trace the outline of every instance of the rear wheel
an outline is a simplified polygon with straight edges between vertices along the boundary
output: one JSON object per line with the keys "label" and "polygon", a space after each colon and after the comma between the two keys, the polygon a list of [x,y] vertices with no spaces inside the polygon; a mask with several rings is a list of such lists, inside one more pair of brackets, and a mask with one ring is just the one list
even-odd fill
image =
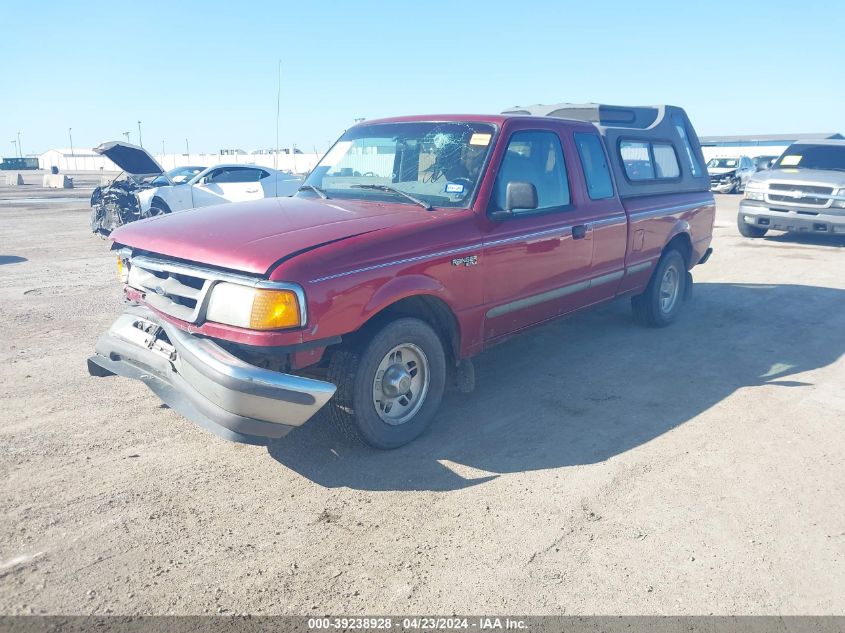
{"label": "rear wheel", "polygon": [[740,234],[745,237],[754,238],[761,238],[767,233],[767,229],[751,225],[745,222],[742,212],[737,216],[737,224]]}
{"label": "rear wheel", "polygon": [[397,448],[413,440],[425,431],[439,407],[445,387],[446,359],[442,342],[434,330],[425,322],[412,318],[401,318],[386,325],[363,345],[341,348],[332,355],[329,367],[329,379],[337,385],[337,391],[329,406],[330,417],[337,428],[347,436],[381,449]]}
{"label": "rear wheel", "polygon": [[635,318],[639,323],[652,327],[665,327],[671,324],[677,317],[686,294],[688,279],[684,258],[677,250],[671,249],[662,256],[644,292],[632,298],[632,308]]}

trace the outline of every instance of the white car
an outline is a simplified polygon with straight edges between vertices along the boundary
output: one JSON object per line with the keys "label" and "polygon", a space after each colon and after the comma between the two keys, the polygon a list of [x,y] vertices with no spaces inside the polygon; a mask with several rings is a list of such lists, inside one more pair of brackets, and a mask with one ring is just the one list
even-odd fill
{"label": "white car", "polygon": [[293,195],[302,183],[301,177],[261,166],[245,164],[222,164],[204,169],[186,181],[171,180],[168,174],[148,152],[142,148],[125,142],[114,141],[99,145],[94,151],[107,157],[137,182],[150,184],[136,191],[138,218],[223,203]]}

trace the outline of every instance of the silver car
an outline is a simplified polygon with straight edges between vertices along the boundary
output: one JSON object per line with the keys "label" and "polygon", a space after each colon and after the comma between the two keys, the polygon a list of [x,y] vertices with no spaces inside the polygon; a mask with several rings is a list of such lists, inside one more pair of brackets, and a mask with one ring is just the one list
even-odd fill
{"label": "silver car", "polygon": [[747,182],[744,198],[741,202],[738,217],[738,229],[744,237],[763,237],[769,229],[785,231],[824,234],[845,234],[845,140],[823,140],[819,141],[799,141],[790,146],[775,162],[769,170],[758,172]]}
{"label": "silver car", "polygon": [[722,193],[739,193],[744,190],[748,181],[757,171],[754,163],[748,156],[735,156],[731,157],[719,157],[710,159],[707,164],[707,169],[710,179],[711,191]]}

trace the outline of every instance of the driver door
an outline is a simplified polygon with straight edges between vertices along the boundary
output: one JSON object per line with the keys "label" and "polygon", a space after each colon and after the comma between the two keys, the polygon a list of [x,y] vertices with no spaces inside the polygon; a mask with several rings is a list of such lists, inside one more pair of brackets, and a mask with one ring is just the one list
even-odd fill
{"label": "driver door", "polygon": [[232,167],[221,167],[211,171],[201,182],[192,186],[192,193],[194,206],[199,207],[238,201],[244,201],[263,198],[264,194],[260,181],[262,174],[268,174],[264,170],[250,166],[234,166]]}
{"label": "driver door", "polygon": [[528,210],[515,210],[511,216],[493,223],[483,245],[485,314],[484,338],[489,341],[573,310],[587,301],[593,251],[593,232],[589,226],[590,210],[577,207],[572,197],[571,170],[566,167],[575,163],[574,151],[564,136],[553,129],[518,129],[509,136],[507,148],[498,168],[497,177],[490,203],[490,210],[503,209],[508,182],[528,182],[536,187],[538,208]]}

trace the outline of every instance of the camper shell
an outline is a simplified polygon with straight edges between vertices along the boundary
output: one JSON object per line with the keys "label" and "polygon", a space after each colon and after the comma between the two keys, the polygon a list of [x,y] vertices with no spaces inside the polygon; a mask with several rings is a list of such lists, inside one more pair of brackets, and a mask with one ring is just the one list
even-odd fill
{"label": "camper shell", "polygon": [[[625,198],[673,193],[710,191],[710,183],[699,139],[684,110],[680,107],[668,105],[642,106],[622,106],[592,103],[584,104],[559,103],[550,105],[514,106],[502,114],[560,118],[593,123],[604,140],[620,197]],[[670,168],[661,172],[662,157],[669,151],[674,151],[676,161],[669,161]],[[672,163],[678,166],[677,174]]]}

